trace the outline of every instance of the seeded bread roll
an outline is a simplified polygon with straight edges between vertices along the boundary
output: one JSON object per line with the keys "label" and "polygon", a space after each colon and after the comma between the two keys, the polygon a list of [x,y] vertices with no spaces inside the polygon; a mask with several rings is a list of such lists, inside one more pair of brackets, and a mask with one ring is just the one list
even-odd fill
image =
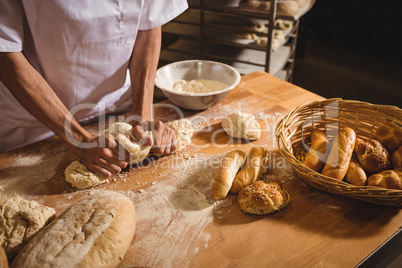
{"label": "seeded bread roll", "polygon": [[11,264],[11,267],[61,267],[65,268],[72,267],[116,267],[123,258],[133,238],[135,230],[135,216],[134,207],[131,201],[123,195],[113,192],[99,192],[82,199],[74,204],[33,237],[19,253]]}
{"label": "seeded bread roll", "polygon": [[374,174],[369,177],[367,181],[367,185],[370,186],[380,187],[382,188],[391,189],[402,190],[402,169],[396,169],[392,170],[389,170],[383,171],[377,174]]}
{"label": "seeded bread roll", "polygon": [[350,162],[349,167],[346,174],[346,180],[353,185],[358,186],[362,186],[366,185],[367,181],[367,176],[365,172],[359,163],[353,156]]}
{"label": "seeded bread roll", "polygon": [[240,169],[243,165],[246,159],[246,155],[243,151],[235,150],[230,152],[223,158],[217,171],[213,179],[211,187],[211,193],[215,200],[220,200],[226,197],[229,191],[232,186],[233,181],[236,175]]}
{"label": "seeded bread roll", "polygon": [[392,166],[394,169],[398,168],[402,168],[402,146],[400,146],[399,149],[392,154],[391,159]]}
{"label": "seeded bread roll", "polygon": [[372,139],[366,140],[361,139],[357,139],[355,144],[354,153],[357,159],[364,170],[370,173],[375,174],[380,172],[391,168],[390,156],[388,152],[381,144],[381,143],[376,140]]}
{"label": "seeded bread roll", "polygon": [[258,180],[252,184],[243,188],[240,192],[238,196],[238,202],[240,209],[244,212],[252,214],[259,214],[257,215],[268,214],[283,209],[288,203],[290,199],[288,192],[284,191],[278,183],[274,182],[265,183],[264,181]]}
{"label": "seeded bread roll", "polygon": [[331,146],[331,149],[329,154],[325,165],[322,171],[322,174],[336,179],[341,180],[345,177],[352,155],[355,144],[356,139],[356,135],[353,129],[346,127],[342,129],[340,129],[333,142]]}
{"label": "seeded bread roll", "polygon": [[391,122],[387,122],[380,126],[376,132],[376,138],[388,151],[391,154],[397,150],[401,145],[402,147],[402,128],[396,124]]}
{"label": "seeded bread roll", "polygon": [[248,157],[243,168],[238,172],[233,182],[230,192],[236,194],[240,192],[244,187],[249,185],[253,183],[261,177],[263,173],[265,173],[268,167],[269,159],[268,151],[265,147],[256,146],[251,149]]}
{"label": "seeded bread roll", "polygon": [[317,172],[321,171],[325,164],[326,159],[329,153],[330,145],[325,132],[319,129],[314,129],[311,134],[311,145],[303,163],[307,167]]}

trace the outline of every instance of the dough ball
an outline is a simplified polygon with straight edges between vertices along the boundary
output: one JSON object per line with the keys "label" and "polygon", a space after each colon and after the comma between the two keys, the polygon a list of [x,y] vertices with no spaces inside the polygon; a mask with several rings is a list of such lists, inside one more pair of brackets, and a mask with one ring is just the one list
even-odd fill
{"label": "dough ball", "polygon": [[78,161],[74,161],[66,168],[65,173],[65,177],[67,182],[71,183],[72,186],[79,189],[85,189],[97,186],[108,182],[108,179],[106,179],[88,170],[86,166],[79,161],[77,160]]}
{"label": "dough ball", "polygon": [[222,127],[229,136],[236,138],[241,138],[249,140],[258,140],[261,136],[261,127],[252,114],[244,113],[238,111],[222,119]]}
{"label": "dough ball", "polygon": [[167,123],[166,125],[173,129],[175,131],[177,142],[177,147],[175,151],[173,152],[178,152],[182,150],[191,144],[191,138],[193,134],[194,130],[194,128],[192,124],[189,120],[185,119],[180,119],[182,120],[177,120]]}
{"label": "dough ball", "polygon": [[42,205],[32,200],[26,200],[18,196],[12,196],[5,201],[1,206],[0,213],[1,211],[0,220],[0,245],[5,251],[9,259],[13,258],[19,251],[29,240],[55,217],[55,211],[53,208]]}

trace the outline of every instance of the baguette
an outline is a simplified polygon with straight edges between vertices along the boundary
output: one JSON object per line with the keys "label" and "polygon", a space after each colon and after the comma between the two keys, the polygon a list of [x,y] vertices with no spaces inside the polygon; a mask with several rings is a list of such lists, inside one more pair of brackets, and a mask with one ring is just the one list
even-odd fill
{"label": "baguette", "polygon": [[346,175],[346,180],[353,185],[358,186],[365,186],[367,182],[367,176],[365,172],[359,163],[356,159],[352,157]]}
{"label": "baguette", "polygon": [[317,172],[321,171],[325,164],[325,161],[328,155],[330,146],[325,132],[319,129],[314,129],[311,134],[311,146],[307,154],[303,163],[305,166]]}
{"label": "baguette", "polygon": [[213,179],[211,187],[211,193],[215,200],[220,200],[226,197],[229,191],[232,186],[233,181],[237,173],[240,169],[244,163],[246,159],[246,153],[240,150],[235,150],[230,152],[223,158],[217,171]]}
{"label": "baguette", "polygon": [[131,201],[126,196],[113,192],[98,192],[82,199],[71,206],[32,238],[16,257],[10,267],[61,267],[65,268],[72,267],[116,267],[123,258],[133,238],[135,230],[135,216],[134,207]]}
{"label": "baguette", "polygon": [[248,157],[243,168],[238,172],[233,182],[232,186],[230,190],[231,193],[237,194],[245,187],[253,183],[260,178],[263,173],[265,173],[268,167],[269,159],[268,151],[265,147],[256,146],[251,149]]}
{"label": "baguette", "polygon": [[382,188],[391,189],[402,190],[402,169],[396,169],[392,170],[389,170],[383,171],[377,174],[374,174],[369,177],[367,181],[367,185],[370,186],[380,187]]}
{"label": "baguette", "polygon": [[345,176],[352,156],[355,143],[356,139],[356,135],[354,130],[350,128],[347,127],[340,129],[333,142],[325,165],[322,171],[322,175],[328,176],[338,180],[342,180]]}

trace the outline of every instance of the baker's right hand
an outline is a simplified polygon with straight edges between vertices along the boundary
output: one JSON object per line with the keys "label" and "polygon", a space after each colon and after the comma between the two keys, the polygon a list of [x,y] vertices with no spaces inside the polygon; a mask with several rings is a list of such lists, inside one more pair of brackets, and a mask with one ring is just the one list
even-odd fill
{"label": "baker's right hand", "polygon": [[78,156],[83,164],[91,171],[105,178],[109,178],[112,174],[116,174],[120,173],[122,169],[126,168],[128,164],[124,159],[129,159],[127,151],[121,149],[111,134],[106,134],[92,139],[88,141],[84,144],[90,144],[90,146],[79,146],[75,147],[75,152]]}

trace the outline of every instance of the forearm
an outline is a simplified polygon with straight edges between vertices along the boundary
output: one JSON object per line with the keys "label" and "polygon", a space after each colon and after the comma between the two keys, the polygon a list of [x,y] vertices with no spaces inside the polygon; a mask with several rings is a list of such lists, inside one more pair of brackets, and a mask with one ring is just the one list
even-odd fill
{"label": "forearm", "polygon": [[77,141],[82,142],[92,138],[91,134],[84,129],[72,116],[70,121],[71,129],[65,129],[65,121],[68,115],[70,115],[68,110],[41,75],[36,71],[20,51],[15,53],[0,53],[0,79],[24,108],[37,119],[49,128],[65,142],[73,148],[73,144],[68,137],[69,134]]}
{"label": "forearm", "polygon": [[137,37],[131,58],[129,67],[131,79],[132,89],[133,113],[139,116],[146,121],[153,121],[153,109],[152,111],[155,75],[159,59],[161,46],[161,27],[159,27],[154,29],[145,31],[139,31]]}

